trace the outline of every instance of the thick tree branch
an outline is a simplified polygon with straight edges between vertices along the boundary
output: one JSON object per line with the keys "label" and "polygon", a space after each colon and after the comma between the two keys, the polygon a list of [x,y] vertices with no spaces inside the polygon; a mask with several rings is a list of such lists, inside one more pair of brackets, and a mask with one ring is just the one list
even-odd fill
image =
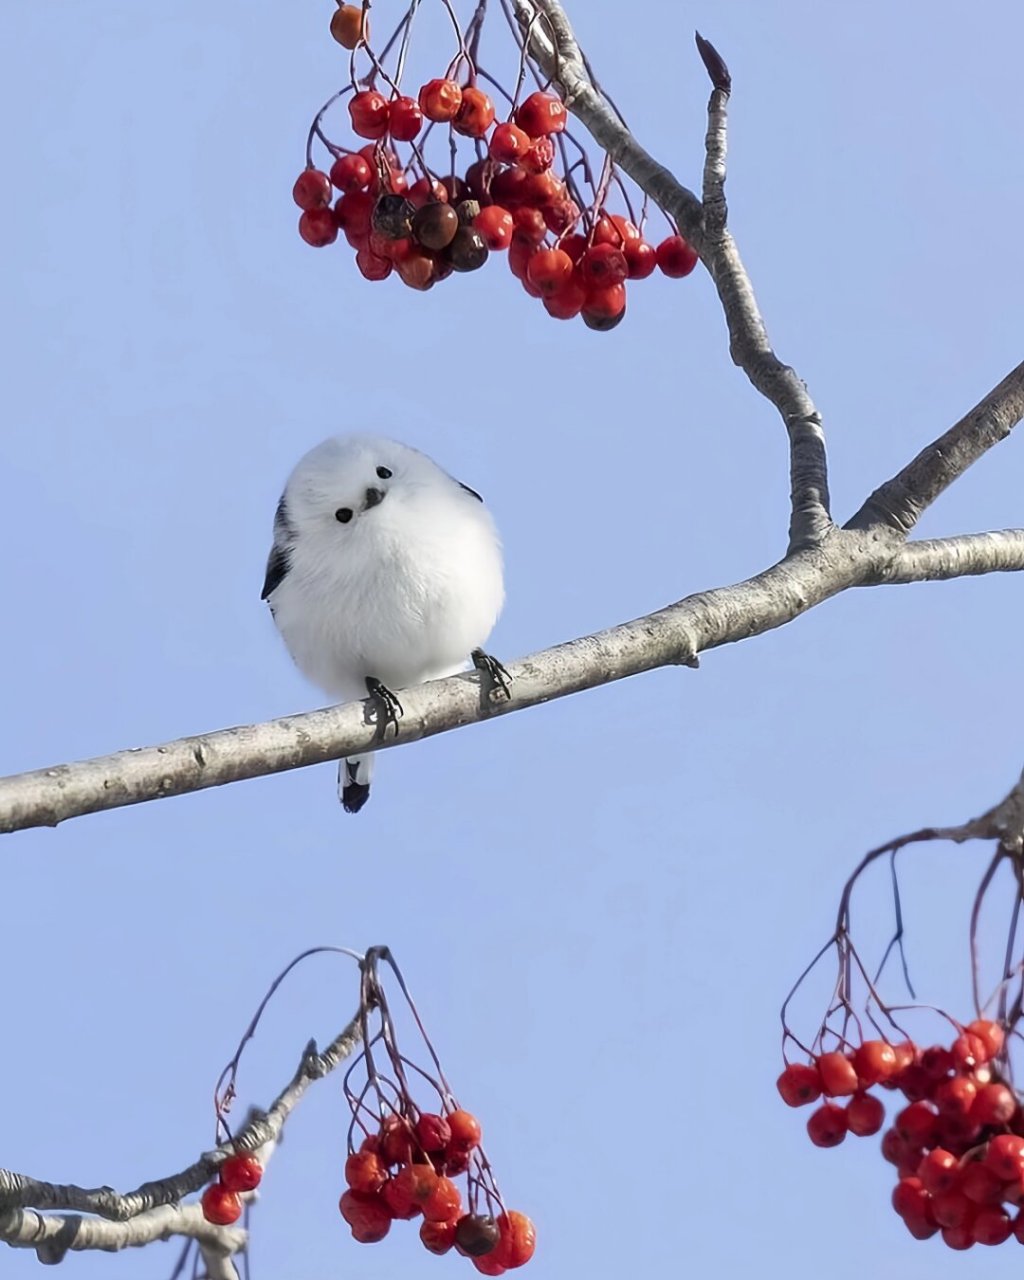
{"label": "thick tree branch", "polygon": [[1024,363],[1021,363],[957,423],[926,448],[895,476],[876,489],[846,526],[850,529],[884,529],[905,537],[912,529],[926,508],[988,450],[1006,438],[1024,416]]}
{"label": "thick tree branch", "polygon": [[0,1210],[0,1240],[13,1247],[34,1249],[40,1262],[51,1265],[61,1262],[69,1251],[101,1250],[110,1252],[149,1244],[177,1236],[195,1239],[204,1253],[209,1280],[237,1280],[237,1271],[230,1257],[245,1248],[247,1233],[241,1229],[217,1227],[206,1221],[199,1205],[195,1203],[183,1206],[167,1205],[152,1209],[128,1221],[116,1222],[76,1215],[44,1215],[30,1209]]}
{"label": "thick tree branch", "polygon": [[1009,529],[905,543],[877,579],[878,583],[897,584],[926,581],[936,581],[995,572],[1014,572],[1024,570],[1024,529]]}
{"label": "thick tree branch", "polygon": [[350,703],[260,724],[228,729],[0,779],[0,832],[56,824],[71,817],[190,792],[411,742],[667,665],[695,665],[699,653],[779,627],[849,587],[954,576],[957,557],[967,574],[1014,568],[1019,539],[1015,531],[912,546],[902,562],[903,550],[872,534],[833,529],[823,545],[797,552],[749,580],[692,595],[655,613],[533,655],[508,666],[513,680],[511,699],[494,695],[477,671],[430,683],[400,693],[405,713],[393,735],[380,739],[372,702]]}
{"label": "thick tree branch", "polygon": [[[241,1247],[232,1236],[209,1236],[191,1212],[196,1206],[179,1207],[180,1200],[209,1183],[225,1159],[235,1151],[269,1152],[278,1140],[287,1119],[311,1084],[334,1070],[360,1044],[360,1021],[358,1013],[321,1053],[311,1041],[304,1052],[294,1076],[266,1113],[254,1112],[232,1140],[207,1153],[181,1172],[147,1183],[125,1194],[108,1187],[86,1189],[71,1185],[59,1185],[0,1169],[0,1239],[10,1244],[42,1248],[52,1255],[56,1249],[125,1248],[176,1234],[195,1236],[203,1246],[226,1255]],[[45,1218],[29,1210],[72,1210],[108,1220]],[[41,1261],[59,1261],[59,1257],[48,1256]],[[105,1231],[104,1226],[121,1229]]]}

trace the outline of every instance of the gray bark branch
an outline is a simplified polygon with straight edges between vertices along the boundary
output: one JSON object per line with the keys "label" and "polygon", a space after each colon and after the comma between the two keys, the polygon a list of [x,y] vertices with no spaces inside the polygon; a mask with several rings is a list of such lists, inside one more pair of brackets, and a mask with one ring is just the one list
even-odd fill
{"label": "gray bark branch", "polygon": [[[225,1159],[236,1151],[256,1152],[265,1167],[288,1118],[311,1084],[331,1072],[351,1054],[362,1038],[358,1013],[322,1052],[310,1041],[292,1078],[266,1112],[255,1111],[229,1142],[207,1153],[181,1171],[123,1193],[107,1186],[91,1189],[52,1183],[0,1168],[0,1240],[12,1246],[34,1248],[41,1262],[58,1263],[69,1250],[117,1250],[180,1236],[195,1238],[202,1249],[210,1280],[237,1280],[237,1273],[230,1258],[246,1245],[246,1234],[242,1229],[217,1227],[207,1223],[198,1204],[181,1205],[182,1199],[208,1185]],[[43,1214],[40,1210],[73,1210],[70,1214]]]}
{"label": "gray bark branch", "polygon": [[1024,415],[1024,363],[1021,363],[957,423],[922,451],[895,476],[876,489],[845,527],[852,529],[880,528],[904,537],[908,535],[926,508],[986,452],[1007,437]]}

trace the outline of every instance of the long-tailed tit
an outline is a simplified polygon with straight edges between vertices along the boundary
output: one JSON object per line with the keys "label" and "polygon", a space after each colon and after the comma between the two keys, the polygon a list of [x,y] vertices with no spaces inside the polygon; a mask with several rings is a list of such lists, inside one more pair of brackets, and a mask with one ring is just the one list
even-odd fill
{"label": "long-tailed tit", "polygon": [[[470,658],[506,690],[504,669],[481,650],[500,613],[504,597],[501,547],[493,521],[479,494],[452,478],[423,453],[389,439],[355,435],[329,438],[305,455],[292,472],[279,503],[262,595],[296,664],[306,677],[334,698],[344,701],[373,696],[384,728],[402,712],[392,690],[458,673]],[[366,753],[340,762],[339,793],[346,812],[356,813],[368,799],[374,757]]]}

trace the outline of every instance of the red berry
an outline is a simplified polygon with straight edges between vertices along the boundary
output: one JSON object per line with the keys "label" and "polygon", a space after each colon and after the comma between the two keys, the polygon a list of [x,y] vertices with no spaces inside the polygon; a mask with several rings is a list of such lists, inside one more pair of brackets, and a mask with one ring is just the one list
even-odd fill
{"label": "red berry", "polygon": [[657,247],[657,263],[662,272],[671,278],[683,278],[692,272],[698,260],[698,254],[682,236],[675,234],[664,239]]}
{"label": "red berry", "polygon": [[544,297],[543,302],[546,312],[554,318],[565,320],[575,318],[582,310],[587,298],[587,290],[574,274],[554,293]]}
{"label": "red berry", "polygon": [[911,1153],[917,1150],[915,1146],[906,1142],[897,1132],[895,1128],[889,1128],[883,1136],[881,1147],[881,1153],[884,1159],[893,1165],[898,1165],[907,1160]]}
{"label": "red berry", "polygon": [[409,1164],[413,1157],[414,1147],[412,1126],[406,1118],[398,1115],[389,1115],[383,1121],[380,1132],[380,1155],[385,1164],[390,1165]]}
{"label": "red berry", "polygon": [[340,1198],[339,1209],[344,1219],[349,1225],[356,1240],[362,1243],[374,1243],[384,1238],[390,1230],[392,1216],[382,1197],[348,1190]]}
{"label": "red berry", "polygon": [[970,1226],[977,1211],[976,1205],[959,1190],[953,1190],[934,1194],[930,1205],[932,1217],[941,1227],[956,1229]]}
{"label": "red berry", "polygon": [[508,248],[512,239],[514,228],[513,216],[500,205],[493,204],[480,210],[473,220],[473,226],[479,231],[490,250],[503,250]]}
{"label": "red berry", "polygon": [[960,1178],[959,1163],[956,1156],[945,1148],[935,1147],[919,1163],[917,1174],[926,1190],[933,1195],[954,1190],[958,1185]]}
{"label": "red berry", "polygon": [[421,1113],[415,1127],[415,1134],[417,1140],[425,1153],[442,1152],[447,1148],[451,1140],[451,1130],[447,1119],[438,1114],[428,1113]]}
{"label": "red berry", "polygon": [[558,246],[568,253],[575,265],[589,247],[585,236],[579,232],[564,237],[559,241]]}
{"label": "red berry", "polygon": [[490,194],[492,199],[511,211],[524,201],[523,189],[529,175],[519,166],[514,166],[498,173],[493,176],[490,186]]}
{"label": "red berry", "polygon": [[594,231],[593,244],[610,244],[617,248],[625,250],[625,245],[641,241],[641,234],[635,224],[621,215],[603,215],[598,219]]}
{"label": "red berry", "polygon": [[813,1144],[825,1148],[837,1146],[844,1141],[847,1131],[847,1117],[844,1109],[834,1104],[826,1103],[812,1114],[807,1123],[807,1130]]}
{"label": "red berry", "polygon": [[788,1064],[775,1083],[782,1100],[789,1106],[796,1107],[816,1101],[822,1092],[820,1074],[815,1066],[797,1063]]}
{"label": "red berry", "polygon": [[423,1217],[430,1221],[446,1221],[456,1222],[462,1213],[461,1197],[458,1188],[447,1176],[439,1176],[433,1189],[422,1203]]}
{"label": "red berry", "polygon": [[657,267],[657,254],[655,248],[644,240],[628,241],[624,246],[623,251],[627,265],[629,279],[641,279],[649,277]]}
{"label": "red berry", "polygon": [[846,1108],[848,1131],[856,1136],[872,1136],[881,1129],[885,1118],[885,1109],[881,1100],[867,1093],[858,1093],[851,1099]]}
{"label": "red berry", "polygon": [[512,164],[530,148],[532,140],[526,132],[513,123],[504,123],[496,126],[489,142],[489,153],[493,159],[501,163]]}
{"label": "red berry", "polygon": [[407,1164],[399,1170],[391,1180],[391,1184],[397,1190],[393,1193],[401,1204],[406,1197],[415,1206],[422,1207],[437,1189],[440,1177],[430,1164]]}
{"label": "red berry", "polygon": [[424,1220],[420,1228],[420,1238],[425,1247],[434,1254],[442,1255],[448,1252],[454,1243],[455,1234],[457,1226],[457,1219],[442,1221],[436,1221]]}
{"label": "red berry", "polygon": [[300,209],[307,211],[329,206],[332,196],[331,178],[317,168],[307,168],[299,175],[293,186],[293,200]]}
{"label": "red berry", "polygon": [[976,1161],[967,1165],[963,1170],[961,1184],[962,1194],[974,1203],[981,1205],[991,1205],[999,1203],[1002,1198],[1002,1180],[983,1163]]}
{"label": "red berry", "polygon": [[977,1094],[977,1086],[972,1078],[964,1076],[955,1076],[937,1084],[932,1094],[933,1100],[943,1116],[965,1117],[969,1114]]}
{"label": "red berry", "polygon": [[966,1027],[967,1032],[980,1038],[986,1045],[988,1052],[988,1060],[997,1057],[1002,1050],[1005,1039],[1004,1029],[996,1022],[985,1019],[980,1019],[972,1022]]}
{"label": "red berry", "polygon": [[899,1134],[909,1143],[925,1146],[931,1146],[937,1130],[937,1115],[930,1103],[918,1101],[911,1104],[896,1115],[894,1123]]}
{"label": "red berry", "polygon": [[536,1241],[536,1231],[533,1223],[526,1215],[514,1210],[501,1214],[498,1218],[499,1241],[491,1256],[501,1265],[508,1269],[516,1268],[524,1265],[533,1257]]}
{"label": "red berry", "polygon": [[393,265],[389,259],[372,251],[369,247],[360,247],[356,253],[355,260],[358,269],[365,279],[374,282],[384,280],[392,273]]}
{"label": "red berry", "polygon": [[899,1072],[894,1079],[894,1083],[904,1094],[907,1099],[912,1102],[922,1100],[930,1096],[933,1086],[933,1082],[924,1068],[920,1063],[912,1063]]}
{"label": "red berry", "polygon": [[338,229],[336,225],[333,211],[329,208],[318,208],[304,211],[300,216],[298,227],[301,238],[308,244],[314,247],[324,247],[332,243],[337,239]]}
{"label": "red berry", "polygon": [[936,1045],[924,1050],[920,1059],[920,1064],[931,1080],[936,1081],[947,1079],[954,1071],[956,1065],[952,1053],[944,1047]]}
{"label": "red berry", "polygon": [[842,1052],[829,1052],[818,1056],[817,1064],[822,1083],[823,1092],[829,1097],[851,1096],[858,1091],[859,1083],[855,1069],[852,1064]]}
{"label": "red berry", "polygon": [[452,1148],[446,1153],[443,1170],[439,1168],[438,1172],[442,1172],[449,1177],[456,1177],[466,1172],[469,1167],[471,1154],[469,1149],[456,1149]]}
{"label": "red berry", "polygon": [[978,1036],[965,1032],[958,1036],[954,1041],[951,1047],[951,1055],[957,1068],[961,1070],[970,1070],[986,1062],[989,1055],[986,1043]]}
{"label": "red berry", "polygon": [[971,1229],[974,1242],[990,1246],[999,1245],[1007,1241],[1013,1228],[1009,1216],[1000,1208],[992,1206],[979,1209]]}
{"label": "red berry", "polygon": [[495,108],[492,99],[480,89],[471,86],[462,90],[462,100],[452,124],[456,132],[472,138],[482,138],[495,119]]}
{"label": "red berry", "polygon": [[472,1256],[471,1260],[475,1268],[481,1273],[488,1276],[499,1276],[505,1273],[507,1268],[496,1260],[493,1253],[481,1256]]}
{"label": "red berry", "polygon": [[388,1178],[387,1171],[378,1155],[371,1151],[361,1151],[350,1155],[346,1161],[344,1175],[348,1188],[367,1194],[375,1194],[383,1188]]}
{"label": "red berry", "polygon": [[382,94],[375,90],[364,90],[353,95],[350,99],[348,105],[353,131],[361,137],[372,139],[382,138],[388,130],[389,112],[389,104]]}
{"label": "red berry", "polygon": [[536,139],[523,153],[519,162],[526,171],[531,174],[541,174],[551,169],[555,158],[555,145],[549,137]]}
{"label": "red berry", "polygon": [[426,177],[422,177],[410,185],[406,193],[407,198],[417,209],[435,201],[444,203],[448,201],[448,192],[443,183]]}
{"label": "red berry", "polygon": [[254,1190],[259,1184],[262,1178],[263,1170],[261,1163],[254,1156],[246,1154],[235,1154],[227,1158],[221,1166],[219,1176],[221,1184],[229,1190],[236,1192],[248,1192]]}
{"label": "red berry", "polygon": [[577,223],[580,217],[580,210],[576,202],[568,197],[564,197],[542,205],[541,211],[545,222],[551,231],[558,235],[567,231]]}
{"label": "red berry", "polygon": [[593,246],[584,253],[578,262],[581,275],[588,287],[606,287],[623,282],[627,278],[628,270],[627,263],[622,250],[610,244],[601,244]]}
{"label": "red berry", "polygon": [[1013,1224],[1013,1234],[1015,1238],[1019,1243],[1024,1244],[1024,1209],[1018,1215]]}
{"label": "red berry", "polygon": [[542,242],[547,232],[547,227],[542,214],[537,208],[524,205],[516,208],[513,214],[514,227],[516,232],[537,246]]}
{"label": "red berry", "polygon": [[1011,1134],[1004,1134],[993,1137],[989,1142],[984,1157],[984,1164],[995,1174],[1005,1182],[1018,1179],[1024,1174],[1024,1138]]}
{"label": "red berry", "polygon": [[908,1040],[892,1046],[897,1059],[896,1068],[897,1073],[902,1071],[916,1062],[917,1056],[917,1047],[913,1042]]}
{"label": "red berry", "polygon": [[524,167],[525,176],[522,182],[520,192],[523,203],[531,204],[539,208],[553,204],[567,197],[567,190],[564,184],[552,170],[536,173],[527,172]]}
{"label": "red berry", "polygon": [[444,123],[452,121],[458,112],[462,101],[463,91],[456,82],[446,79],[432,79],[419,90],[418,101],[423,114],[427,119],[435,122]]}
{"label": "red berry", "polygon": [[624,284],[619,283],[605,287],[588,289],[586,299],[581,314],[584,323],[590,328],[600,331],[606,331],[615,327],[625,315],[626,297]]}
{"label": "red berry", "polygon": [[957,1227],[943,1227],[941,1233],[943,1241],[948,1247],[957,1250],[965,1250],[973,1247],[974,1241],[971,1227],[966,1225]]}
{"label": "red berry", "polygon": [[887,1042],[880,1040],[869,1040],[862,1043],[853,1054],[853,1065],[862,1086],[867,1087],[886,1081],[897,1071],[897,1058],[894,1049]]}
{"label": "red berry", "polygon": [[482,1126],[474,1114],[460,1107],[446,1114],[451,1134],[450,1143],[451,1149],[469,1150],[479,1145],[482,1139]]}
{"label": "red berry", "polygon": [[531,257],[527,270],[527,280],[544,296],[549,296],[557,292],[570,278],[573,272],[573,263],[567,254],[559,249],[540,249]]}
{"label": "red berry", "polygon": [[208,1222],[222,1226],[230,1225],[238,1220],[242,1212],[242,1205],[237,1193],[218,1182],[207,1187],[201,1199],[201,1204],[204,1216]]}
{"label": "red berry", "polygon": [[388,127],[391,137],[397,141],[411,141],[418,135],[423,123],[423,113],[416,99],[403,96],[393,98],[389,105]]}
{"label": "red berry", "polygon": [[927,1221],[930,1217],[930,1202],[931,1198],[918,1177],[908,1177],[900,1180],[894,1189],[891,1197],[893,1208],[903,1219],[918,1219]]}
{"label": "red berry", "polygon": [[940,1229],[936,1224],[927,1219],[916,1218],[903,1220],[908,1231],[915,1239],[926,1240],[937,1234]]}
{"label": "red berry", "polygon": [[358,191],[339,197],[334,206],[333,216],[336,226],[348,236],[365,239],[369,234],[373,208],[375,203],[375,198],[369,191]]}
{"label": "red berry", "polygon": [[365,158],[357,153],[339,156],[334,162],[330,171],[330,180],[334,187],[343,193],[360,191],[368,188],[373,176],[373,170]]}
{"label": "red berry", "polygon": [[521,280],[525,280],[530,261],[536,252],[536,247],[528,240],[515,232],[508,250],[508,262],[510,270]]}
{"label": "red berry", "polygon": [[971,1108],[970,1117],[981,1125],[1003,1126],[1012,1120],[1017,1109],[1016,1098],[1008,1087],[1000,1083],[989,1083],[980,1088]]}
{"label": "red berry", "polygon": [[420,1211],[419,1205],[413,1201],[411,1189],[406,1182],[399,1183],[397,1178],[391,1178],[385,1183],[381,1195],[391,1217],[397,1220],[407,1220],[416,1216]]}
{"label": "red berry", "polygon": [[538,91],[530,95],[521,103],[516,112],[516,122],[532,139],[563,131],[567,122],[567,113],[564,103],[552,94]]}

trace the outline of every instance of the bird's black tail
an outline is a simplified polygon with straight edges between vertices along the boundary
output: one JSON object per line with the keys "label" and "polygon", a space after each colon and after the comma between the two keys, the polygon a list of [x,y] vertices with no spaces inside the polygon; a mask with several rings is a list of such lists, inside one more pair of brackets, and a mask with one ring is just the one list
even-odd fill
{"label": "bird's black tail", "polygon": [[345,811],[353,814],[359,812],[369,798],[373,759],[372,755],[365,755],[340,761],[338,783],[339,797]]}

